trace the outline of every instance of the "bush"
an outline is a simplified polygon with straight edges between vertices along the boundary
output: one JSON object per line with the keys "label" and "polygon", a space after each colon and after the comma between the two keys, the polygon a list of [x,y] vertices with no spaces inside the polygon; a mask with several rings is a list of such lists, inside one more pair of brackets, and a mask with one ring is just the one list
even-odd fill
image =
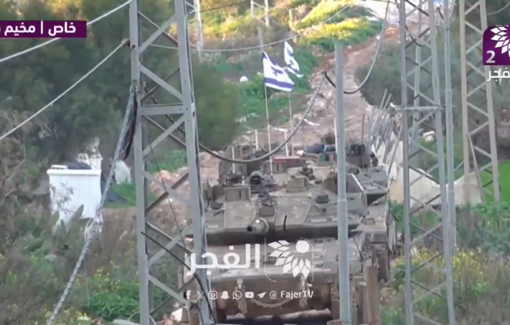
{"label": "bush", "polygon": [[316,30],[307,31],[304,37],[300,39],[300,44],[315,45],[329,52],[333,52],[335,43],[337,40],[346,45],[355,45],[363,42],[372,37],[376,36],[381,30],[381,23],[370,21],[365,18],[353,18],[334,24],[326,24],[322,25]]}
{"label": "bush", "polygon": [[313,8],[304,19],[297,23],[295,27],[298,29],[308,28],[318,23],[320,23],[332,16],[336,13],[344,8],[346,4],[342,2],[337,2],[321,1],[318,5]]}
{"label": "bush", "polygon": [[369,9],[359,6],[355,6],[355,2],[347,0],[347,1],[334,2],[324,1],[321,2],[311,10],[305,18],[296,24],[296,29],[305,29],[321,23],[330,24],[339,23],[347,19],[354,18],[372,17],[375,15]]}
{"label": "bush", "polygon": [[[507,293],[510,288],[510,267],[505,260],[491,258],[481,251],[468,251],[460,250],[453,259],[452,263],[454,274],[454,295],[457,306],[457,323],[462,324],[501,324],[510,317],[510,300]],[[396,293],[383,309],[383,325],[404,325],[403,284],[404,266],[402,260],[398,260],[396,264],[397,271],[394,285]],[[415,305],[415,311],[436,320],[440,323],[447,323],[447,306],[443,298],[432,295],[430,297]],[[444,262],[439,259],[435,259],[440,268],[428,267],[423,267],[414,275],[413,280],[431,286],[444,280],[444,274],[441,270]],[[422,249],[412,260],[415,267],[431,259],[435,254]],[[440,294],[446,295],[443,289]]]}

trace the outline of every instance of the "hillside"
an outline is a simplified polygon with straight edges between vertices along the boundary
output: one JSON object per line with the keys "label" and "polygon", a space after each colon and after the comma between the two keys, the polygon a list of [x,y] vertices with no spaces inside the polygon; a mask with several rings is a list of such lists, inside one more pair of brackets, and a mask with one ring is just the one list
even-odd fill
{"label": "hillside", "polygon": [[[308,106],[309,99],[316,89],[322,73],[328,68],[330,75],[334,75],[332,60],[335,40],[340,40],[346,47],[347,53],[354,52],[348,57],[357,59],[346,62],[348,70],[346,77],[348,89],[355,89],[354,71],[359,67],[370,62],[372,51],[363,51],[367,46],[366,42],[381,31],[382,23],[377,14],[368,9],[356,5],[357,0],[327,1],[295,0],[280,2],[270,10],[271,23],[270,27],[262,25],[263,11],[258,13],[256,18],[251,17],[249,6],[234,6],[218,11],[212,9],[222,6],[222,3],[203,3],[204,37],[204,57],[225,78],[239,86],[240,108],[237,115],[243,122],[236,137],[240,140],[254,141],[253,129],[259,128],[259,145],[264,145],[267,141],[265,94],[261,75],[262,67],[257,28],[263,26],[264,44],[271,44],[263,48],[274,61],[283,66],[283,42],[288,41],[294,48],[295,57],[299,64],[303,79],[292,76],[297,86],[290,95],[268,89],[268,102],[270,125],[289,129],[289,104],[294,114],[298,114]],[[324,84],[311,115],[311,119],[328,126],[321,129],[322,134],[333,129],[331,116],[335,114],[330,108],[334,108],[334,90],[329,84]],[[362,116],[367,105],[358,94],[347,96],[347,106],[357,108],[351,111],[353,121],[350,127],[359,138],[361,132]],[[171,171],[181,167],[185,161],[175,157],[183,157],[178,151],[171,155],[165,154],[157,158],[158,163],[162,169]],[[309,145],[318,141],[322,135],[306,125],[296,136],[295,144]],[[125,197],[130,205],[134,204],[134,187],[130,185],[117,186],[117,192]],[[283,140],[284,133],[272,130],[273,141]],[[217,178],[215,169],[208,166],[207,170],[215,171],[203,177]],[[289,20],[289,11],[293,12],[295,24]],[[243,75],[250,80],[244,83],[238,83]],[[183,173],[182,169],[170,179],[174,179]],[[217,164],[217,159],[210,159],[211,164]],[[221,49],[220,53],[207,49]],[[299,114],[292,118],[299,120]]]}
{"label": "hillside", "polygon": [[[124,109],[130,84],[129,67],[129,51],[123,51],[71,93],[0,146],[2,160],[0,218],[0,279],[3,283],[0,295],[0,324],[33,324],[45,322],[60,296],[76,262],[83,243],[83,223],[73,223],[61,233],[51,234],[57,215],[49,220],[48,187],[43,194],[34,192],[49,165],[72,160],[94,136],[100,137],[103,160],[107,166],[119,130],[117,126]],[[220,149],[244,133],[246,129],[265,125],[265,101],[261,73],[261,62],[256,29],[260,22],[250,16],[248,4],[227,7],[223,10],[207,10],[233,1],[203,1],[205,49],[223,49],[218,53],[206,51],[206,62],[199,63],[194,52],[193,74],[197,101],[200,141],[212,148]],[[0,78],[0,95],[3,114],[0,118],[0,127],[9,129],[51,101],[102,59],[128,35],[127,9],[89,27],[89,37],[84,41],[61,41],[6,64]],[[279,42],[264,48],[275,61],[282,64],[283,40],[297,34],[291,42],[305,78],[295,80],[297,87],[290,97],[293,110],[298,114],[316,87],[316,77],[331,58],[334,39],[339,39],[347,46],[361,44],[380,31],[381,23],[365,9],[355,6],[349,1],[301,1],[281,1],[271,5],[271,26],[264,28],[264,43]],[[84,263],[85,272],[80,273],[58,319],[58,324],[75,324],[80,315],[102,320],[102,324],[117,318],[127,319],[138,311],[138,285],[132,217],[134,198],[133,184],[127,184],[115,188],[126,200],[104,212],[105,221],[101,240],[93,244]],[[1,19],[95,19],[120,4],[117,0],[85,1],[33,1],[14,4],[7,0],[0,0]],[[183,155],[170,144],[160,147],[151,158],[151,171],[175,171],[184,164]],[[171,49],[151,47],[146,64],[156,71],[171,73],[175,61]],[[279,125],[288,119],[288,97],[269,92],[269,104],[272,124]],[[160,23],[169,15],[167,2],[163,0],[148,0],[142,9],[155,21]],[[37,44],[37,40],[5,40],[0,43],[0,57],[5,57]],[[175,283],[175,261],[165,260],[154,267],[153,273],[168,284]],[[170,230],[174,227],[165,210],[152,216],[163,229]],[[204,173],[214,175],[216,164],[205,160]],[[157,318],[172,310],[172,303],[166,303],[159,311]],[[155,291],[155,305],[165,301],[166,294]],[[235,120],[250,114],[248,120],[240,128]],[[240,76],[248,76],[249,82],[239,83]],[[325,88],[325,97],[332,98],[331,89]],[[289,10],[293,10],[294,20],[289,22]],[[229,51],[241,47],[252,47],[244,50]],[[153,29],[143,30],[149,36]],[[161,40],[161,47],[169,45]]]}

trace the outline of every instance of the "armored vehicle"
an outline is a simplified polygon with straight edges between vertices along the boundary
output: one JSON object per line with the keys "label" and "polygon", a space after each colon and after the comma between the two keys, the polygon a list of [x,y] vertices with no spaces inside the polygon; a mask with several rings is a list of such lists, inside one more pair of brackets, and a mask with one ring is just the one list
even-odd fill
{"label": "armored vehicle", "polygon": [[[359,144],[351,144],[346,152],[346,160],[349,165],[347,171],[355,176],[366,193],[367,201],[367,212],[366,221],[357,228],[364,232],[371,244],[377,259],[379,275],[380,280],[388,281],[390,276],[390,257],[396,253],[397,249],[397,244],[396,221],[390,212],[386,199],[386,195],[388,192],[389,177],[384,166],[379,166],[378,160],[374,153],[367,151],[365,145]],[[307,155],[307,158],[313,158],[320,165],[325,165],[336,166],[336,152],[322,152],[316,156]],[[328,176],[329,188],[332,192],[337,193],[336,172],[333,172]],[[322,138],[324,144],[328,144],[335,140],[327,137]]]}
{"label": "armored vehicle", "polygon": [[[386,201],[386,196],[388,189],[372,181],[367,175],[357,174],[356,178],[365,190],[368,204],[365,221],[358,226],[357,230],[362,231],[366,236],[366,240],[370,242],[372,248],[377,258],[379,279],[386,282],[390,277],[390,262],[391,256],[395,254],[397,250],[397,244],[396,221],[393,216]],[[336,185],[337,179],[337,174],[335,172],[330,175],[328,181],[330,190],[336,193],[337,189]]]}
{"label": "armored vehicle", "polygon": [[[364,174],[377,183],[385,187],[388,187],[388,177],[384,166],[379,165],[379,161],[374,152],[367,150],[367,146],[363,144],[355,143],[349,145],[346,149],[346,162],[348,165],[348,172],[355,174],[362,173]],[[329,133],[321,138],[321,143],[307,148],[303,150],[301,156],[313,160],[316,164],[321,165],[336,164],[336,155],[335,138],[334,134]]]}
{"label": "armored vehicle", "polygon": [[[260,164],[260,170],[253,171],[248,175],[246,166],[237,169],[236,173],[228,173],[223,184],[212,185],[208,183],[204,189],[204,201],[208,203],[206,209],[206,230],[209,253],[214,254],[216,260],[225,262],[209,268],[212,290],[218,291],[218,297],[214,302],[218,322],[224,322],[227,316],[242,314],[247,317],[253,317],[269,315],[275,316],[304,311],[329,309],[334,319],[339,319],[339,309],[337,251],[337,199],[334,173],[330,165],[317,166],[303,158],[295,157],[277,157]],[[347,174],[350,273],[360,275],[367,264],[377,264],[376,257],[364,232],[359,229],[367,222],[368,204],[387,193],[381,187],[365,188],[354,174]],[[186,283],[192,279],[192,274],[182,272],[182,282]]]}

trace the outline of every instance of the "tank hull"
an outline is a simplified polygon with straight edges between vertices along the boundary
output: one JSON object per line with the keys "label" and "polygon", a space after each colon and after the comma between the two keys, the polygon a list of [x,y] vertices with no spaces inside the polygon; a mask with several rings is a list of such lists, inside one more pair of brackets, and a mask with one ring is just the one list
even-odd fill
{"label": "tank hull", "polygon": [[[210,269],[211,290],[217,292],[217,299],[211,300],[215,305],[218,314],[223,317],[241,314],[247,317],[278,316],[310,310],[323,310],[330,309],[333,302],[331,290],[338,286],[338,268],[337,261],[338,241],[332,238],[308,240],[310,247],[309,254],[299,255],[296,243],[288,243],[288,252],[297,258],[311,261],[308,273],[302,273],[285,272],[284,265],[276,265],[276,258],[271,254],[275,251],[270,244],[261,245],[258,257],[254,245],[222,246],[208,246],[208,253],[214,253],[220,262],[227,253],[234,253],[240,256],[239,265],[246,264],[248,254],[252,265],[243,269]],[[367,258],[367,254],[362,254],[362,249],[366,246],[364,234],[360,233],[350,238],[349,246],[350,256],[350,274],[362,274],[362,258]],[[240,299],[234,299],[235,291],[241,292]],[[184,282],[191,279],[191,275],[183,275]],[[259,268],[255,263],[255,258],[260,258]]]}

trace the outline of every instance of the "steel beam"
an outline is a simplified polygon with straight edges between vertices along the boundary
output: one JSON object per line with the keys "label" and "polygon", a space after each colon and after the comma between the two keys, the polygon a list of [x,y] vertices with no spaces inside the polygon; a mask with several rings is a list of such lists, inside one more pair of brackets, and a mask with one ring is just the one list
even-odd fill
{"label": "steel beam", "polygon": [[[251,16],[259,20],[267,26],[270,26],[269,7],[269,0],[264,0],[264,4],[263,5],[259,4],[256,0],[250,0],[250,8]],[[263,8],[264,12],[264,18],[263,20],[257,17],[257,8]]]}
{"label": "steel beam", "polygon": [[351,310],[351,300],[349,257],[348,223],[347,218],[348,213],[347,204],[346,183],[345,148],[346,145],[344,107],[344,71],[343,48],[341,44],[337,43],[335,47],[336,77],[336,123],[335,127],[336,133],[336,152],[338,153],[337,166],[338,179],[337,186],[338,195],[337,200],[338,243],[339,254],[338,263],[338,274],[340,302],[340,312],[341,320],[343,325],[352,325]]}
{"label": "steel beam", "polygon": [[[421,323],[455,325],[455,312],[453,298],[453,284],[451,258],[452,249],[451,240],[451,219],[448,213],[444,145],[443,115],[444,111],[440,99],[439,71],[434,4],[434,0],[418,0],[420,4],[411,4],[404,0],[399,0],[401,72],[401,95],[403,158],[404,223],[405,279],[405,301],[406,325],[423,324]],[[413,248],[421,244],[426,237],[433,239],[441,238],[443,249],[438,249],[434,257],[421,265],[416,265],[412,255]],[[416,182],[426,178],[434,178],[439,186],[439,202],[434,198],[425,203],[426,197],[412,197],[411,188]],[[425,123],[430,118],[434,119],[436,138],[436,150],[427,148],[412,135],[414,130]],[[437,319],[438,315],[428,315],[423,313],[422,304],[432,295],[444,297],[448,310],[448,319]],[[434,166],[426,171],[412,168],[409,158],[415,155],[411,148],[419,150],[421,155],[420,160],[435,161]],[[406,23],[421,7],[425,24],[420,33],[414,34]],[[422,233],[411,232],[411,228],[424,211],[433,214],[433,224],[425,230],[423,226],[414,228]],[[421,272],[435,272],[438,278],[425,284],[418,281]],[[413,45],[429,50],[422,51],[420,63],[416,61]],[[424,92],[432,87],[432,97]],[[439,267],[436,262],[442,258],[443,266]],[[432,76],[423,80],[424,72]],[[417,176],[411,183],[411,172]],[[423,89],[416,89],[415,84],[420,84]],[[406,5],[413,8],[406,13]],[[442,229],[442,238],[436,235]],[[411,118],[413,122],[412,128],[408,125]],[[418,72],[420,80],[413,78]],[[430,86],[425,84],[424,80],[429,80]],[[409,96],[414,93],[418,100]],[[434,202],[440,204],[438,209]],[[431,220],[426,218],[430,226]],[[419,114],[420,120],[415,119]]]}
{"label": "steel beam", "polygon": [[[496,137],[496,131],[491,82],[487,82],[490,72],[490,66],[482,66],[482,44],[483,34],[487,26],[486,0],[471,1],[465,0],[460,0],[459,5],[460,32],[461,44],[460,48],[461,72],[462,122],[464,165],[464,175],[469,175],[472,167],[479,170],[484,177],[483,192],[493,197],[494,203],[499,204],[501,200],[498,161]],[[476,141],[477,137],[480,133],[488,134],[489,146],[483,145]],[[464,189],[465,198],[470,196],[470,188],[466,181]],[[470,22],[465,18],[469,16],[475,17],[479,23]],[[476,158],[471,154],[470,141],[477,156]],[[482,98],[481,102],[475,98]],[[479,164],[477,167],[472,164]]]}
{"label": "steel beam", "polygon": [[[203,263],[201,256],[206,250],[207,246],[203,218],[202,194],[199,174],[196,112],[190,70],[190,63],[187,25],[188,21],[185,0],[176,0],[174,14],[160,27],[156,25],[156,31],[146,40],[139,39],[138,30],[139,24],[138,17],[144,17],[139,11],[137,0],[130,3],[130,27],[131,71],[132,85],[137,91],[137,104],[138,108],[134,141],[136,201],[137,208],[136,223],[137,250],[139,274],[140,325],[152,325],[149,306],[150,296],[149,285],[159,288],[189,308],[192,302],[186,300],[177,288],[171,288],[158,279],[150,271],[150,267],[172,247],[180,247],[180,251],[186,251],[186,244],[182,240],[188,233],[193,235],[193,252],[197,257],[197,263]],[[170,242],[161,246],[164,248],[150,257],[147,249],[146,236],[148,206],[144,192],[144,182],[150,182],[158,185],[164,189],[165,195],[188,206],[191,225],[182,230],[180,234],[173,238],[168,235],[164,236]],[[180,181],[178,185],[167,187],[152,176],[146,168],[147,156],[167,138],[172,138],[176,128],[183,125],[186,135],[184,141],[188,167],[188,178]],[[179,60],[178,67],[180,75],[180,90],[173,87],[146,66],[141,63],[141,55],[144,50],[159,37],[167,35],[166,32],[173,24],[177,24],[177,43]],[[145,92],[140,83],[141,74],[158,85],[162,91],[167,92],[181,102],[177,105],[164,103],[151,106],[142,106],[141,101]],[[166,129],[151,143],[143,144],[142,137],[148,124],[142,121],[150,116],[168,116],[173,114],[176,122]],[[206,298],[197,302],[202,324],[213,324],[212,308]],[[207,292],[211,287],[205,271],[196,273],[196,287]],[[174,191],[178,186],[186,181],[189,182],[190,194],[185,198]],[[159,233],[163,230],[158,229]]]}

